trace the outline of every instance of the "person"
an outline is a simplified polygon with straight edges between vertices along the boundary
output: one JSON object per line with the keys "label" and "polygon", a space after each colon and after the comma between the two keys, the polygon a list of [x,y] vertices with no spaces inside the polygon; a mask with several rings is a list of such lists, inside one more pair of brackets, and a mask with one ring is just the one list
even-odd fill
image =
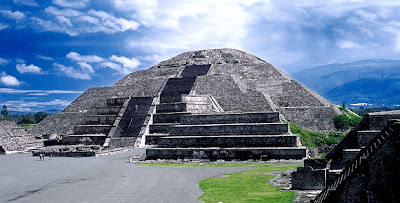
{"label": "person", "polygon": [[42,153],[40,153],[39,156],[39,161],[42,161]]}

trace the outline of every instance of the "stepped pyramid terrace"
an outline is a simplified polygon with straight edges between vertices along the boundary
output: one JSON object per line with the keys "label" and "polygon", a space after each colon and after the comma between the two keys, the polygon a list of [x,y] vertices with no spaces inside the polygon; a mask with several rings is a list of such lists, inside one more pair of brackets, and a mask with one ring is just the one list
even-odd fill
{"label": "stepped pyramid terrace", "polygon": [[310,202],[398,202],[400,195],[400,189],[399,185],[400,179],[400,111],[379,112],[366,114],[362,121],[343,138],[324,158],[316,159],[304,159],[304,167],[299,167],[296,172],[292,172],[292,189],[301,190],[319,190],[319,194]]}
{"label": "stepped pyramid terrace", "polygon": [[211,49],[183,53],[148,69],[131,73],[110,87],[96,87],[88,89],[60,113],[49,116],[29,132],[37,136],[49,136],[57,138],[47,141],[47,145],[85,145],[94,148],[111,148],[131,146],[146,147],[146,159],[175,159],[179,158],[200,159],[301,159],[306,157],[306,148],[301,146],[298,135],[292,134],[289,129],[289,124],[282,121],[290,121],[307,129],[322,132],[328,132],[334,129],[333,116],[340,114],[340,111],[323,98],[270,64],[250,54],[235,49]]}

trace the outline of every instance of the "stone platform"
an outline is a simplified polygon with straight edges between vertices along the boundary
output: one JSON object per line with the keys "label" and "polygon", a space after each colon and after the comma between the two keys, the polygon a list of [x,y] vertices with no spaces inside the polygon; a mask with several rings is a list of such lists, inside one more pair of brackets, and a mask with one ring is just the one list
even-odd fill
{"label": "stone platform", "polygon": [[[161,93],[159,101],[152,116],[152,122],[148,128],[148,134],[146,134],[144,139],[147,146],[146,153],[146,159],[223,159],[228,160],[239,159],[243,160],[248,159],[301,159],[306,157],[306,148],[301,146],[298,135],[291,134],[289,128],[289,124],[280,122],[279,112],[224,112],[219,104],[206,95],[194,96],[190,94],[196,78],[207,72],[201,69],[197,70],[190,68],[190,77],[184,74],[177,77],[169,79]],[[187,67],[182,71],[184,73]]]}

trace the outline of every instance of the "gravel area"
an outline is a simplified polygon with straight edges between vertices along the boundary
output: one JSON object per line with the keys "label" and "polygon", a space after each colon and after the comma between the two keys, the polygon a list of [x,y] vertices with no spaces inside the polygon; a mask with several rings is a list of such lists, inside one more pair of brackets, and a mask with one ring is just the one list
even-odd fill
{"label": "gravel area", "polygon": [[250,169],[249,167],[175,167],[141,166],[128,163],[129,157],[143,153],[141,149],[134,150],[105,156],[84,158],[56,157],[52,158],[46,157],[45,161],[39,161],[39,157],[33,157],[30,153],[5,155],[0,156],[0,202],[202,202],[196,199],[203,194],[197,183],[201,180],[208,177],[220,177],[227,173]]}

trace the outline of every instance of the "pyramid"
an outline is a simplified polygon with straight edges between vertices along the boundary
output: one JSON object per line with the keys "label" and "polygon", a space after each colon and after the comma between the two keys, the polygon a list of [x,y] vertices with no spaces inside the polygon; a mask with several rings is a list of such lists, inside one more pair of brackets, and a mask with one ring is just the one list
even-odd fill
{"label": "pyramid", "polygon": [[[148,69],[131,73],[110,87],[97,87],[88,89],[60,113],[49,116],[31,130],[30,134],[53,135],[62,135],[63,144],[85,143],[107,146],[140,144],[156,146],[153,151],[149,150],[149,155],[161,148],[169,154],[180,145],[187,148],[208,147],[210,152],[201,151],[205,154],[215,152],[214,147],[228,147],[232,148],[249,147],[285,147],[279,144],[283,138],[288,142],[286,147],[299,147],[299,145],[288,129],[288,124],[280,121],[289,121],[310,130],[325,132],[333,130],[334,126],[332,118],[341,112],[323,98],[270,64],[248,53],[232,49],[212,49],[184,53],[162,62]],[[186,153],[193,154],[195,149]],[[228,154],[234,151],[225,150]]]}

